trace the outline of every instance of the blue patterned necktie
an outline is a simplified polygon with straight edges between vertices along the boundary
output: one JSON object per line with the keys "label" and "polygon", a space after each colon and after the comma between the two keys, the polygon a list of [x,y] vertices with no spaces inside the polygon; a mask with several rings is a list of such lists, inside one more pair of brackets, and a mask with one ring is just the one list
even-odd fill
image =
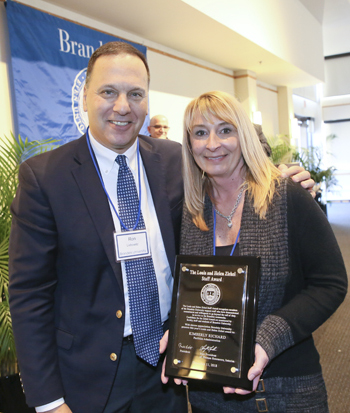
{"label": "blue patterned necktie", "polygon": [[[125,260],[125,266],[129,297],[130,307],[130,317],[135,349],[137,355],[151,365],[156,366],[159,359],[159,341],[163,334],[159,304],[158,287],[152,259],[151,257]],[[118,208],[120,217],[126,228],[133,229],[137,220],[139,208],[139,201],[135,181],[131,171],[127,165],[125,155],[118,155],[116,161],[119,166],[117,185]],[[146,229],[141,211],[138,224],[135,230]],[[122,225],[122,231],[125,231]]]}

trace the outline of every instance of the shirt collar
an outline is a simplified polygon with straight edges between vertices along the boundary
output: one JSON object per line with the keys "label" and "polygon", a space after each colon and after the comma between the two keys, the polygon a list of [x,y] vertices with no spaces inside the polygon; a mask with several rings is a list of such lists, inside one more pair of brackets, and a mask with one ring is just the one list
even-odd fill
{"label": "shirt collar", "polygon": [[[119,154],[104,146],[100,143],[94,138],[89,129],[90,142],[98,162],[99,166],[101,170],[108,174],[114,167],[119,168],[119,167],[115,160],[118,155]],[[137,143],[137,138],[131,147],[126,150],[126,151],[122,154],[126,156],[129,167],[133,169],[136,161]]]}

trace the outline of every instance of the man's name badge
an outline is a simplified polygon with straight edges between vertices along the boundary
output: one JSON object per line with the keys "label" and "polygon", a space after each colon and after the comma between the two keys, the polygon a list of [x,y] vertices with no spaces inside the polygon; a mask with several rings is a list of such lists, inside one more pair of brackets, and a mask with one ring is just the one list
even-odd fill
{"label": "man's name badge", "polygon": [[151,256],[150,244],[149,243],[147,231],[145,228],[144,230],[130,231],[123,232],[119,233],[114,232],[114,240],[115,244],[116,258],[117,262],[124,260],[128,260],[142,258]]}

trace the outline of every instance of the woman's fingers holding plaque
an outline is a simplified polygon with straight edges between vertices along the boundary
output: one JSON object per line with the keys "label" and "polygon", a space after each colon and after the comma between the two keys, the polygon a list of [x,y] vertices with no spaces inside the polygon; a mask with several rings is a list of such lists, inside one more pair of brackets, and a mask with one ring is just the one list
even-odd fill
{"label": "woman's fingers holding plaque", "polygon": [[159,343],[159,353],[162,354],[163,354],[167,347],[168,343],[169,330],[167,330],[164,334],[162,338]]}
{"label": "woman's fingers holding plaque", "polygon": [[251,393],[252,391],[239,388],[223,387],[223,390],[225,394],[236,393],[236,394],[245,395]]}
{"label": "woman's fingers holding plaque", "polygon": [[255,346],[255,361],[253,365],[248,372],[248,379],[253,382],[253,390],[251,391],[239,388],[224,387],[223,389],[226,394],[232,393],[236,393],[241,395],[245,395],[250,393],[256,390],[258,385],[259,381],[264,369],[268,363],[269,359],[264,349],[257,343]]}
{"label": "woman's fingers holding plaque", "polygon": [[174,380],[175,384],[179,385],[183,384],[181,385],[187,385],[188,381],[187,380],[179,379],[174,378]]}
{"label": "woman's fingers holding plaque", "polygon": [[[263,348],[258,344],[256,344],[255,347],[255,361],[253,365],[248,372],[248,379],[252,381],[253,381],[253,391],[256,391],[261,376],[265,368],[269,361],[267,354]],[[238,393],[241,394],[247,394],[245,393]]]}
{"label": "woman's fingers holding plaque", "polygon": [[166,361],[166,357],[165,357],[163,362],[161,376],[161,380],[163,384],[166,384],[168,382],[169,378],[166,376],[165,375],[165,369]]}
{"label": "woman's fingers holding plaque", "polygon": [[236,389],[235,388],[227,387],[223,387],[223,390],[225,394],[235,393]]}
{"label": "woman's fingers holding plaque", "polygon": [[[160,341],[159,350],[160,354],[164,353],[167,347],[168,343],[169,330],[167,330]],[[161,380],[163,384],[167,383],[169,379],[165,374],[166,357],[165,356],[162,367]],[[179,385],[184,384],[182,385],[187,385],[187,381],[185,380],[178,379],[174,379],[175,384]]]}
{"label": "woman's fingers holding plaque", "polygon": [[[167,330],[160,341],[159,346],[159,353],[162,354],[163,354],[166,349],[168,344],[168,340],[169,330]],[[163,384],[166,384],[167,383],[169,379],[165,374],[166,357],[165,356],[162,367],[161,380]]]}

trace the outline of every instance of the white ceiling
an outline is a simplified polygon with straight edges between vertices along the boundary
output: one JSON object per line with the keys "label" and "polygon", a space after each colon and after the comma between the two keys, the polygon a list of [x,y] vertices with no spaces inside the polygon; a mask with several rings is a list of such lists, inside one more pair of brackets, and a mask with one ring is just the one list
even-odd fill
{"label": "white ceiling", "polygon": [[[52,4],[134,34],[140,37],[223,67],[233,70],[246,69],[256,72],[258,80],[275,85],[286,85],[294,87],[303,86],[316,83],[318,80],[295,66],[285,61],[216,21],[179,0],[62,0],[44,0]],[[350,13],[350,0],[300,0],[315,18],[321,23],[333,24],[339,16]]]}

